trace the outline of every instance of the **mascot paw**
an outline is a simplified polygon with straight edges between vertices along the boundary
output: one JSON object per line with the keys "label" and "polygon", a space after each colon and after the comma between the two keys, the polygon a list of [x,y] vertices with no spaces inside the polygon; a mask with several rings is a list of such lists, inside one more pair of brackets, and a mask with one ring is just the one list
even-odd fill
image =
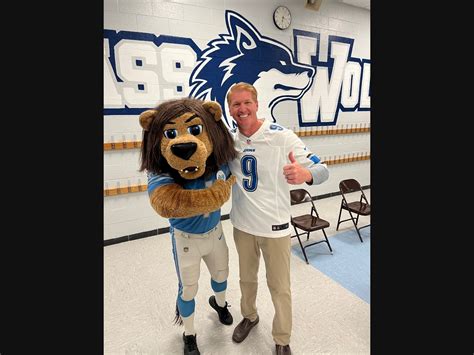
{"label": "mascot paw", "polygon": [[230,188],[236,181],[236,177],[233,175],[232,174],[229,178],[229,179],[226,180],[226,182],[229,186]]}
{"label": "mascot paw", "polygon": [[210,189],[213,193],[214,197],[217,201],[221,201],[221,204],[225,202],[229,199],[231,191],[232,185],[236,182],[236,178],[232,175],[226,180],[225,181],[220,179],[216,180]]}

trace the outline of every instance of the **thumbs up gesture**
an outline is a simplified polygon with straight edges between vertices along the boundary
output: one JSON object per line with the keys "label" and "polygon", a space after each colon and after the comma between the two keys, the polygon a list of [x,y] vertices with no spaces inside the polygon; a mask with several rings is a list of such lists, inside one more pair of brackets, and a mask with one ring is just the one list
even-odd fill
{"label": "thumbs up gesture", "polygon": [[288,156],[290,163],[283,167],[283,173],[285,177],[287,182],[294,185],[300,184],[304,182],[311,182],[312,178],[312,175],[309,169],[302,167],[296,160],[292,151],[291,150]]}

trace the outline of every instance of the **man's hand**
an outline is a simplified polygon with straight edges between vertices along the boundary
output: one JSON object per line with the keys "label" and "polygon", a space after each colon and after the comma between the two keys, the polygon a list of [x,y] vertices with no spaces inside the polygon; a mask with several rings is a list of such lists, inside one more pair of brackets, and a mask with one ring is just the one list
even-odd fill
{"label": "man's hand", "polygon": [[294,157],[292,150],[288,157],[290,161],[290,164],[283,166],[283,173],[288,183],[296,185],[305,182],[311,183],[312,179],[312,175],[309,169],[305,168],[298,164]]}

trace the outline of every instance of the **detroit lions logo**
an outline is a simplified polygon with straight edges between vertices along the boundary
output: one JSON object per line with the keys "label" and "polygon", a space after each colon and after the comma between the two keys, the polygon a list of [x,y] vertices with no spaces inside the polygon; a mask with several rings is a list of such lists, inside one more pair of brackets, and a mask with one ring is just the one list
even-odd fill
{"label": "detroit lions logo", "polygon": [[276,122],[273,111],[278,103],[285,100],[299,100],[312,85],[315,69],[310,66],[297,63],[290,49],[283,44],[273,39],[261,35],[253,25],[240,15],[233,11],[227,10],[225,14],[228,33],[219,35],[220,38],[209,42],[207,47],[203,50],[191,75],[189,82],[191,89],[190,96],[201,99],[218,101],[225,110],[223,113],[224,121],[230,129],[235,127],[235,123],[229,113],[226,101],[227,92],[232,85],[241,81],[247,82],[254,85],[260,94],[259,101],[259,117],[270,119]]}

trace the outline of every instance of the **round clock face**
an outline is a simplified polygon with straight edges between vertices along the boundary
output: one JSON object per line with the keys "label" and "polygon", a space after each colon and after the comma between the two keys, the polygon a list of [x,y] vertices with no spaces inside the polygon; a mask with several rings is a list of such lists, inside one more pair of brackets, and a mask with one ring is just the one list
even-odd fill
{"label": "round clock face", "polygon": [[288,8],[284,6],[280,6],[278,7],[277,7],[273,14],[273,19],[274,23],[278,28],[282,30],[286,29],[290,26],[291,22],[291,14]]}

